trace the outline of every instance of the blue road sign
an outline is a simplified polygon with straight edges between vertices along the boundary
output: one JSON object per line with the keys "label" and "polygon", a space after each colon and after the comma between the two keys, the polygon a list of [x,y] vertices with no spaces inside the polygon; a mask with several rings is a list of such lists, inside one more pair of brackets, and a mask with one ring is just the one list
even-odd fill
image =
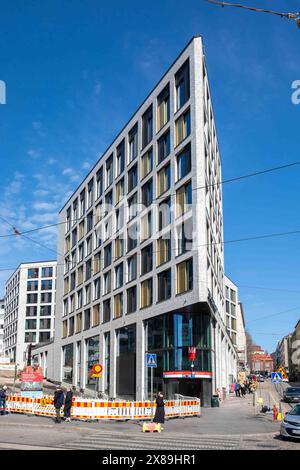
{"label": "blue road sign", "polygon": [[147,353],[146,356],[146,363],[147,367],[157,367],[157,355],[154,353]]}
{"label": "blue road sign", "polygon": [[271,374],[271,378],[272,382],[276,383],[279,382],[283,382],[283,380],[282,373],[280,372],[272,372]]}

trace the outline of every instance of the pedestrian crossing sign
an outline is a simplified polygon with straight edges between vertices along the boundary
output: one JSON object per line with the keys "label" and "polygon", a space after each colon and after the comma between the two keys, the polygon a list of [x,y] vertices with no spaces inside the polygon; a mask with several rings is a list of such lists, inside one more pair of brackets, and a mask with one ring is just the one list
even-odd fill
{"label": "pedestrian crossing sign", "polygon": [[146,356],[146,363],[147,367],[157,367],[157,355],[154,353],[147,353]]}
{"label": "pedestrian crossing sign", "polygon": [[282,373],[280,372],[272,372],[271,377],[272,382],[276,383],[278,382],[282,382],[283,380]]}

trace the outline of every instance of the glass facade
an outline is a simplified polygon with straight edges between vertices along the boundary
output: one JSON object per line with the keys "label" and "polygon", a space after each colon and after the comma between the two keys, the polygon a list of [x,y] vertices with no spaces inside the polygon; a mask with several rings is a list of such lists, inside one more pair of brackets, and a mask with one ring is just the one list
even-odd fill
{"label": "glass facade", "polygon": [[70,344],[63,347],[63,363],[62,378],[63,382],[69,383],[72,384],[73,372],[73,344]]}
{"label": "glass facade", "polygon": [[117,359],[116,388],[117,396],[129,399],[135,399],[136,387],[136,325],[131,325],[117,330]]}
{"label": "glass facade", "polygon": [[99,339],[98,335],[93,337],[86,340],[86,387],[88,388],[95,389],[96,385],[96,380],[98,379],[92,378],[90,376],[90,372],[92,368],[93,365],[99,363]]}
{"label": "glass facade", "polygon": [[[163,381],[163,372],[170,371],[178,371],[191,370],[191,363],[188,358],[188,348],[192,346],[197,348],[196,358],[194,362],[194,370],[199,371],[212,372],[211,353],[211,323],[209,314],[187,312],[187,313],[176,312],[162,315],[146,321],[147,352],[156,352],[158,367],[154,369],[154,391],[161,390],[164,388]],[[148,392],[150,389],[150,372],[148,369],[147,386]],[[166,379],[168,382],[172,379]]]}

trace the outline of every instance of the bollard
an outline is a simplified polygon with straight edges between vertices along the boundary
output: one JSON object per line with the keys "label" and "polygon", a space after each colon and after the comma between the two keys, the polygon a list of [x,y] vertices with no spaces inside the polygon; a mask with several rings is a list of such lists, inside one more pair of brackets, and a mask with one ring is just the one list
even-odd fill
{"label": "bollard", "polygon": [[277,417],[277,409],[276,404],[274,404],[273,409],[273,420],[276,421]]}

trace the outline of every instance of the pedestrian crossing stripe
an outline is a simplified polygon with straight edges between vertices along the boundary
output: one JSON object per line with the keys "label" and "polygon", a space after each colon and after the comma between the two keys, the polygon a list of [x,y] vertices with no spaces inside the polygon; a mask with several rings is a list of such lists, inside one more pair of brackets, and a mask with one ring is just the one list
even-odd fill
{"label": "pedestrian crossing stripe", "polygon": [[157,367],[157,357],[155,353],[151,354],[147,353],[146,361],[147,367]]}

